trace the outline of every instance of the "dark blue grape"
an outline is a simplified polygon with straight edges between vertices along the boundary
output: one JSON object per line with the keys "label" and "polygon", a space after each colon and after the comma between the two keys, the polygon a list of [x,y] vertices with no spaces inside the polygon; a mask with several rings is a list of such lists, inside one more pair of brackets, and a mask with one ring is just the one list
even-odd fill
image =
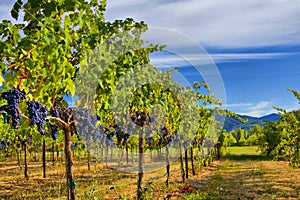
{"label": "dark blue grape", "polygon": [[190,145],[190,141],[185,141],[184,144],[184,149],[187,149]]}
{"label": "dark blue grape", "polygon": [[[59,126],[56,124],[52,125],[51,123],[50,127],[51,131],[51,136],[53,140],[57,140],[58,136],[58,130]],[[56,106],[55,106],[51,108],[50,111],[51,116],[57,118],[61,118],[60,111],[60,107]]]}
{"label": "dark blue grape", "polygon": [[127,142],[128,138],[129,140],[130,135],[126,133],[124,135],[123,145],[122,143],[123,147]]}
{"label": "dark blue grape", "polygon": [[28,101],[27,104],[29,113],[29,117],[31,121],[30,124],[30,126],[32,126],[36,124],[38,128],[38,131],[43,135],[47,134],[47,133],[44,129],[44,123],[47,116],[47,108],[40,103],[35,101]]}
{"label": "dark blue grape", "polygon": [[123,139],[125,135],[123,131],[117,131],[116,134],[117,139],[118,143],[122,143],[121,142]]}
{"label": "dark blue grape", "polygon": [[7,101],[7,105],[2,106],[0,107],[0,111],[5,111],[10,117],[14,128],[18,128],[19,124],[19,120],[23,117],[22,116],[19,110],[18,105],[19,104],[21,100],[26,98],[25,94],[18,89],[15,89],[15,87],[12,91],[12,89],[8,91],[1,94],[1,97]]}
{"label": "dark blue grape", "polygon": [[50,125],[51,131],[51,135],[53,140],[57,140],[58,136],[58,127],[59,129],[58,125],[54,124],[56,125]]}
{"label": "dark blue grape", "polygon": [[58,107],[53,107],[50,109],[50,113],[52,117],[61,118],[60,113],[60,108]]}

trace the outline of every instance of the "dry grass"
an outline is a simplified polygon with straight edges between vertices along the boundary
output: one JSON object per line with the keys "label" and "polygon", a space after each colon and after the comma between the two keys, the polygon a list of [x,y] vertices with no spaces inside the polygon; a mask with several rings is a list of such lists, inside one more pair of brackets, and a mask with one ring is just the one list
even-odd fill
{"label": "dry grass", "polygon": [[281,161],[271,161],[262,156],[258,156],[258,153],[251,149],[246,150],[240,147],[239,151],[233,151],[230,156],[219,165],[215,171],[214,175],[210,179],[209,183],[194,194],[189,196],[197,197],[199,199],[255,199],[300,199],[300,169],[292,169],[287,162]]}
{"label": "dry grass", "polygon": [[[181,182],[181,175],[178,162],[172,163],[171,169],[170,186],[166,187],[165,183],[166,177],[162,177],[151,180],[152,177],[158,177],[165,173],[165,168],[145,174],[144,179],[144,184],[149,181],[145,194],[144,199],[300,199],[300,169],[294,169],[289,166],[287,162],[282,161],[278,162],[268,160],[255,151],[255,148],[230,148],[231,153],[228,157],[220,162],[214,162],[212,166],[196,170],[197,175],[193,176],[189,173],[189,179],[186,184]],[[0,199],[66,199],[65,167],[63,162],[59,162],[53,167],[49,161],[47,168],[47,179],[42,179],[42,163],[31,161],[29,167],[30,180],[24,180],[23,170],[18,169],[16,161],[7,159],[0,161]],[[75,161],[74,170],[77,183],[76,193],[79,199],[135,199],[137,178],[137,174],[126,173],[107,168],[102,164],[92,163],[90,172],[87,167],[87,161]]]}
{"label": "dry grass", "polygon": [[[64,163],[60,162],[53,166],[48,161],[47,168],[47,179],[42,178],[42,162],[29,162],[29,180],[24,180],[24,171],[18,167],[16,161],[11,161],[7,159],[0,162],[0,199],[66,199],[65,194],[66,185],[65,174],[65,168]],[[86,161],[77,161],[74,165],[74,172],[77,184],[76,193],[79,199],[135,199],[137,178],[137,174],[117,171],[106,167],[102,164],[91,163],[91,171],[88,170]],[[144,174],[144,185],[148,182],[144,199],[163,199],[167,197],[174,199],[181,199],[186,191],[184,187],[189,184],[182,184],[179,162],[176,162],[171,165],[170,187],[166,187],[165,183],[166,177],[161,175],[165,174],[165,168]],[[198,175],[193,177],[190,173],[191,180],[189,180],[192,185],[193,181],[202,180],[206,180],[204,175],[213,172],[208,168],[204,168],[201,174],[199,170],[197,172]]]}

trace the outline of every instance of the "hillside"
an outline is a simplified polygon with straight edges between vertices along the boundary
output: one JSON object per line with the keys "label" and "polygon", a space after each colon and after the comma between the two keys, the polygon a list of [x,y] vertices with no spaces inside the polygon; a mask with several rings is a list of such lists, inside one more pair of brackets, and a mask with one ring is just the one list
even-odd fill
{"label": "hillside", "polygon": [[247,131],[256,124],[258,124],[263,127],[264,121],[273,121],[273,122],[277,121],[280,117],[280,115],[278,114],[273,113],[262,117],[253,117],[245,115],[239,115],[240,117],[244,119],[248,119],[248,122],[246,123],[241,122],[235,118],[233,117],[226,117],[224,125],[224,129],[229,132],[232,130],[236,130],[241,127],[242,128]]}

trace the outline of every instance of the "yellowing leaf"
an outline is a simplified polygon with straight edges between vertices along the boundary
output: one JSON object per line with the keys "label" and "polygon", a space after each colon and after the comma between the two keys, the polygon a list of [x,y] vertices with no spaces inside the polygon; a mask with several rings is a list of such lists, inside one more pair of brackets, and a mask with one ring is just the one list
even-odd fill
{"label": "yellowing leaf", "polygon": [[75,95],[75,85],[73,81],[72,80],[68,80],[67,83],[65,90],[65,92],[70,92],[70,95],[73,96]]}
{"label": "yellowing leaf", "polygon": [[0,77],[0,86],[4,85],[2,84],[5,83],[5,79],[1,76]]}

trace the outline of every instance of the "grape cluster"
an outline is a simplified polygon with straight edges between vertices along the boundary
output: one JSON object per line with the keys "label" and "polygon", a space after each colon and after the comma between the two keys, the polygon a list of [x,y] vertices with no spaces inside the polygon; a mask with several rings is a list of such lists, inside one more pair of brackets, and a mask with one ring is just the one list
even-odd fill
{"label": "grape cluster", "polygon": [[153,135],[150,131],[146,133],[146,142],[149,147],[152,148],[158,147],[159,148],[163,147],[167,145],[169,145],[169,146],[175,142],[177,142],[178,138],[176,135],[170,134],[170,133],[169,129],[164,126],[162,126],[159,132],[157,136],[156,134],[157,141],[156,143]]}
{"label": "grape cluster", "polygon": [[51,131],[51,136],[53,140],[57,140],[58,136],[58,128],[59,128],[57,124],[52,125],[51,123],[50,127]]}
{"label": "grape cluster", "polygon": [[114,128],[116,132],[116,136],[118,145],[123,146],[126,144],[128,139],[129,139],[130,135],[129,133],[124,133],[124,132],[118,125],[114,125]]}
{"label": "grape cluster", "polygon": [[0,107],[0,111],[5,111],[11,118],[13,127],[16,128],[20,127],[19,126],[19,121],[22,117],[22,116],[19,110],[18,105],[19,104],[21,100],[26,98],[25,94],[18,89],[15,88],[1,94],[1,97],[7,101],[7,105],[2,106]]}
{"label": "grape cluster", "polygon": [[44,123],[46,119],[47,115],[47,108],[40,103],[35,101],[28,101],[27,104],[29,113],[29,117],[31,121],[30,124],[30,126],[32,126],[36,124],[38,128],[38,131],[43,135],[47,134],[47,133],[44,129]]}
{"label": "grape cluster", "polygon": [[151,118],[144,112],[135,112],[133,116],[131,116],[131,120],[136,124],[142,127],[143,126],[149,123],[150,121],[151,123]]}
{"label": "grape cluster", "polygon": [[184,145],[184,149],[188,149],[191,144],[191,142],[187,140],[188,141],[185,141],[183,145]]}
{"label": "grape cluster", "polygon": [[105,126],[101,126],[97,127],[97,123],[100,119],[100,115],[93,115],[91,114],[89,109],[83,108],[78,108],[73,110],[74,118],[76,121],[76,126],[77,136],[81,139],[85,139],[87,148],[89,149],[96,145],[100,145],[106,143],[105,139],[106,140],[107,140],[105,132],[111,130],[105,130]]}
{"label": "grape cluster", "polygon": [[[58,128],[59,128],[57,124],[51,125],[53,124],[50,124],[51,134],[53,140],[57,140],[58,136]],[[59,111],[61,109],[58,107],[52,107],[50,110],[50,114],[52,117],[61,118]]]}

